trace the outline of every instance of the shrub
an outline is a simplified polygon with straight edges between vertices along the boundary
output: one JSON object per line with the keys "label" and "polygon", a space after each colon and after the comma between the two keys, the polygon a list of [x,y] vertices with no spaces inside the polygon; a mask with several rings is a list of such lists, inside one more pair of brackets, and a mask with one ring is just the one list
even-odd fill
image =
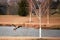
{"label": "shrub", "polygon": [[21,16],[27,16],[29,13],[29,7],[28,9],[29,5],[27,0],[20,0],[22,1],[18,3],[18,8],[19,6],[18,10],[18,14]]}

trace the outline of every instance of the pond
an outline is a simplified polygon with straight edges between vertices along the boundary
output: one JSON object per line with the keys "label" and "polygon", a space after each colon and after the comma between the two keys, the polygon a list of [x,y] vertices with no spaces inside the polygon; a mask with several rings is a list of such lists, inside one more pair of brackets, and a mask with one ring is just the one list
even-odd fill
{"label": "pond", "polygon": [[56,30],[50,29],[42,29],[41,33],[43,34],[40,36],[45,37],[60,37],[60,30]]}
{"label": "pond", "polygon": [[27,28],[21,27],[23,28],[18,28],[17,30],[13,30],[14,28],[15,27],[11,27],[7,26],[8,27],[4,26],[2,27],[1,25],[0,27],[0,36],[30,36],[35,37],[39,37],[39,31],[40,30],[31,28]]}
{"label": "pond", "polygon": [[[39,29],[30,28],[26,28],[22,27],[17,29],[18,30],[12,30],[16,27],[10,26],[0,26],[0,36],[21,36],[19,37],[23,36],[27,36],[34,37],[39,37],[40,34],[38,33],[40,32]],[[60,30],[53,29],[55,30],[51,29],[41,29],[41,36],[44,37],[60,37]]]}

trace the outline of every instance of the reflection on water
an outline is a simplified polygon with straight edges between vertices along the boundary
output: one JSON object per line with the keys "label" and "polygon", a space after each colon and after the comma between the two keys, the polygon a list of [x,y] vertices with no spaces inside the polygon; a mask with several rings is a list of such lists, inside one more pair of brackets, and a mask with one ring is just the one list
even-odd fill
{"label": "reflection on water", "polygon": [[39,30],[38,29],[28,28],[24,28],[22,27],[23,28],[19,28],[15,31],[12,29],[15,27],[7,27],[3,26],[2,28],[0,25],[0,36],[29,36],[38,37],[39,35]]}
{"label": "reflection on water", "polygon": [[60,30],[52,30],[46,29],[42,29],[42,33],[41,31],[42,35],[42,37],[60,37]]}

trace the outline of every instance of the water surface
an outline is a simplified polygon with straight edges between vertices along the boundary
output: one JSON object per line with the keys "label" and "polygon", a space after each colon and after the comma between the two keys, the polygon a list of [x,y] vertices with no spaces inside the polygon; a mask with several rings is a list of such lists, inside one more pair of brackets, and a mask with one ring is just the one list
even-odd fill
{"label": "water surface", "polygon": [[19,28],[15,31],[12,29],[15,27],[11,27],[7,26],[9,27],[3,26],[4,27],[0,26],[0,36],[30,36],[35,37],[39,37],[39,30],[38,29],[28,28],[23,28],[25,27]]}
{"label": "water surface", "polygon": [[54,30],[46,29],[42,29],[41,34],[42,32],[42,37],[60,37],[60,30]]}

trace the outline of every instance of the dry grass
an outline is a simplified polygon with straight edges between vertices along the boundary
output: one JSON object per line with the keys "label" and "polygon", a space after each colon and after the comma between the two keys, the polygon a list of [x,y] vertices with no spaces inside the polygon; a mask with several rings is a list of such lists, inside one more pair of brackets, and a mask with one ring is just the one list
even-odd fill
{"label": "dry grass", "polygon": [[0,40],[60,40],[60,37],[41,37],[43,38],[35,37],[0,37]]}
{"label": "dry grass", "polygon": [[[38,25],[39,21],[37,17],[32,17],[32,22],[29,22],[30,18],[28,15],[27,17],[22,17],[17,15],[0,15],[0,24],[2,24],[2,25],[11,25],[14,24],[15,26],[21,26],[21,25],[26,27],[28,27],[28,26],[30,27],[34,25],[35,26],[35,25]],[[35,27],[35,28],[39,28],[39,27]],[[33,28],[34,28],[34,27]]]}
{"label": "dry grass", "polygon": [[39,40],[39,38],[37,37],[0,37],[0,40]]}
{"label": "dry grass", "polygon": [[[22,27],[27,27],[30,28],[30,27],[39,29],[40,28],[40,25],[42,25],[43,28],[47,27],[48,28],[49,27],[49,28],[56,25],[56,24],[57,26],[60,25],[60,17],[59,16],[51,16],[47,19],[47,17],[45,16],[44,17],[41,17],[41,20],[38,19],[36,16],[32,16],[32,22],[29,22],[30,19],[30,17],[28,16],[27,17],[22,17],[17,15],[0,15],[0,25],[4,25],[5,26],[5,25],[8,25],[9,26],[10,25],[11,26],[12,24],[16,26],[22,26]],[[49,24],[48,24],[48,21],[49,21]],[[38,23],[40,22],[41,24]],[[60,28],[59,26],[58,28]],[[40,21],[41,21],[41,22]],[[54,28],[54,27],[53,27]]]}

